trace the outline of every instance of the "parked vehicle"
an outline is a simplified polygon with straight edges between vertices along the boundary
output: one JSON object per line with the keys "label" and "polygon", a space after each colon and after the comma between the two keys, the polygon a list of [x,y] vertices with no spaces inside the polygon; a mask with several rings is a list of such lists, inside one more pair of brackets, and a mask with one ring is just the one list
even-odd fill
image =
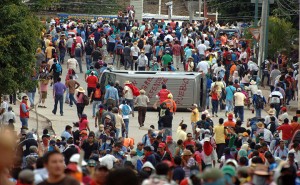
{"label": "parked vehicle", "polygon": [[167,89],[171,91],[173,95],[173,98],[177,104],[177,107],[180,109],[184,108],[185,109],[190,107],[193,103],[197,104],[200,110],[205,110],[205,105],[207,93],[206,92],[206,76],[199,73],[191,72],[175,72],[153,71],[131,71],[113,70],[111,71],[107,70],[101,75],[100,79],[101,89],[104,93],[105,87],[109,82],[113,82],[117,80],[122,84],[127,80],[131,81],[134,85],[140,89],[145,89],[146,93],[150,100],[149,108],[152,107],[156,100],[157,100],[156,95],[161,89],[162,84],[167,84]]}

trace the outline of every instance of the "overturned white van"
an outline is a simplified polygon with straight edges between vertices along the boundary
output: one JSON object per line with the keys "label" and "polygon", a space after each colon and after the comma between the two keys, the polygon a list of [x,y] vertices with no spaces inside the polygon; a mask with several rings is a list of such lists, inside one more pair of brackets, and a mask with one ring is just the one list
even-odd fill
{"label": "overturned white van", "polygon": [[206,76],[199,73],[189,72],[176,72],[154,71],[130,71],[114,70],[110,71],[106,70],[108,71],[103,72],[101,76],[99,81],[101,85],[101,89],[104,93],[105,87],[109,82],[114,82],[118,80],[122,86],[124,82],[128,80],[140,89],[144,89],[146,91],[146,95],[149,97],[150,101],[149,107],[152,107],[156,100],[156,95],[161,89],[162,84],[166,84],[168,90],[170,90],[173,95],[173,98],[177,104],[178,109],[184,109],[190,107],[194,103],[198,104],[199,110],[205,110],[206,96],[208,96],[206,89]]}

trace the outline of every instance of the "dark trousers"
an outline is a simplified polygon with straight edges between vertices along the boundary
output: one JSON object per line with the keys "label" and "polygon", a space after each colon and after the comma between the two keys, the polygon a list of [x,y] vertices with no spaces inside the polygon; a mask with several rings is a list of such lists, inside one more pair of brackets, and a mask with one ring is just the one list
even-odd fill
{"label": "dark trousers", "polygon": [[273,103],[274,107],[276,111],[276,118],[278,118],[280,110],[280,103]]}
{"label": "dark trousers", "polygon": [[138,109],[138,121],[140,126],[144,125],[145,119],[147,108],[148,107],[143,107],[139,106]]}
{"label": "dark trousers", "polygon": [[145,66],[139,66],[138,69],[138,71],[145,71]]}
{"label": "dark trousers", "polygon": [[88,89],[87,87],[88,97],[90,97],[91,93],[95,91],[96,88],[92,87],[88,87]]}
{"label": "dark trousers", "polygon": [[85,107],[86,106],[82,103],[77,103],[77,113],[79,118],[81,118],[82,115]]}
{"label": "dark trousers", "polygon": [[57,107],[59,101],[60,107],[60,113],[62,116],[63,112],[63,95],[60,95],[56,94],[55,97],[55,102],[53,112],[55,115],[57,111]]}
{"label": "dark trousers", "polygon": [[217,114],[218,110],[218,106],[219,100],[212,100],[212,115]]}
{"label": "dark trousers", "polygon": [[263,70],[262,75],[261,85],[264,86],[264,80],[266,76],[267,79],[267,85],[269,85],[270,81],[270,75],[268,71],[264,71]]}
{"label": "dark trousers", "polygon": [[235,106],[234,110],[234,114],[239,117],[242,122],[244,121],[244,106]]}
{"label": "dark trousers", "polygon": [[221,144],[216,144],[216,152],[219,160],[221,158],[224,152],[224,151],[226,144],[224,143],[219,143]]}
{"label": "dark trousers", "polygon": [[9,94],[10,104],[14,104],[15,106],[16,102],[16,93],[14,93],[10,95]]}
{"label": "dark trousers", "polygon": [[59,78],[60,74],[61,73],[53,72],[53,83],[56,83],[58,78]]}

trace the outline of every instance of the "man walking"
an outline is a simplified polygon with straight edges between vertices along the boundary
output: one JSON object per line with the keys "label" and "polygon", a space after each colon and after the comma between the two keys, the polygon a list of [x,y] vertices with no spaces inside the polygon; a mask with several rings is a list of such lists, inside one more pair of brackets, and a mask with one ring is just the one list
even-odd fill
{"label": "man walking", "polygon": [[225,88],[226,94],[226,111],[225,115],[227,116],[227,113],[232,111],[233,109],[233,100],[234,94],[236,90],[237,89],[233,86],[233,82],[231,81],[230,80],[228,87]]}
{"label": "man walking", "polygon": [[22,127],[27,127],[28,129],[28,127],[29,111],[31,110],[28,106],[27,104],[28,98],[27,96],[23,96],[22,99],[22,101],[20,105],[20,120],[22,124]]}
{"label": "man walking", "polygon": [[61,82],[61,78],[59,77],[53,87],[53,96],[55,101],[54,108],[52,112],[55,116],[57,109],[57,105],[59,101],[60,104],[60,113],[62,117],[63,115],[63,97],[64,93],[66,90],[66,86],[62,83]]}
{"label": "man walking", "polygon": [[69,104],[72,108],[74,102],[75,106],[77,103],[74,97],[75,92],[75,88],[76,89],[81,86],[80,85],[76,80],[73,80],[73,76],[71,74],[69,78],[70,79],[66,82],[66,86],[69,90],[69,100],[70,98]]}
{"label": "man walking", "polygon": [[237,92],[234,94],[235,106],[234,111],[235,115],[239,117],[242,122],[244,121],[244,101],[246,98],[246,96],[241,92],[241,88],[237,88]]}

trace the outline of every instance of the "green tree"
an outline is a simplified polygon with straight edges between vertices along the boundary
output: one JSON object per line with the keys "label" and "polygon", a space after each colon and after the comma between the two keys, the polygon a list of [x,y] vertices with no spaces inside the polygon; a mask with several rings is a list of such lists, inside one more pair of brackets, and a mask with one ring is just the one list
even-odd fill
{"label": "green tree", "polygon": [[0,26],[0,49],[0,95],[5,94],[9,94],[17,91],[18,90],[23,91],[32,87],[33,87],[34,83],[30,77],[32,75],[33,69],[35,65],[35,56],[34,58],[35,51],[38,46],[38,41],[41,36],[41,24],[35,16],[31,12],[26,5],[25,5],[19,0],[5,0],[0,3]]}
{"label": "green tree", "polygon": [[285,19],[283,19],[276,17],[270,17],[269,20],[269,31],[268,44],[269,44],[268,48],[268,52],[269,56],[273,56],[278,52],[285,50],[288,52],[290,52],[292,48],[291,49],[292,45],[291,44],[297,36],[297,30],[293,28],[293,24]]}

